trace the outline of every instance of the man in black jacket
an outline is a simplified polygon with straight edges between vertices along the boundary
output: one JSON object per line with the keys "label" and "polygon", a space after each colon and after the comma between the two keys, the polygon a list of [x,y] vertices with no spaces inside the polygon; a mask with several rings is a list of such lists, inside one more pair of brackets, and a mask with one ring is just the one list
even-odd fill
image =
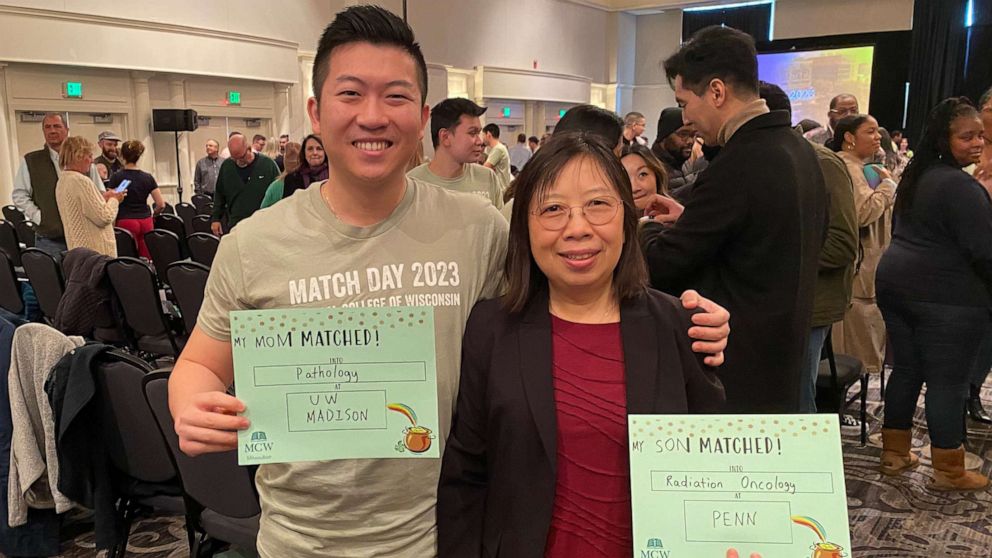
{"label": "man in black jacket", "polygon": [[757,64],[753,38],[732,28],[711,27],[701,30],[663,64],[682,110],[685,125],[694,125],[707,144],[722,146],[720,154],[698,177],[686,207],[659,195],[647,212],[652,218],[642,227],[641,236],[653,286],[674,294],[690,284],[731,311],[731,329],[725,365],[718,371],[727,395],[727,412],[797,412],[799,407],[799,378],[804,366],[819,254],[823,243],[827,217],[826,191],[814,151],[806,141],[791,131],[790,115],[784,111],[770,112],[758,93]]}

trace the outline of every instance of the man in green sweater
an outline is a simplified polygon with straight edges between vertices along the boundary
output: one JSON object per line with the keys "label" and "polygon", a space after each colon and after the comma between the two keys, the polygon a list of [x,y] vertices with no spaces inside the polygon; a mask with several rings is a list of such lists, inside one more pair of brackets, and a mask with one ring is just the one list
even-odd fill
{"label": "man in green sweater", "polygon": [[280,172],[274,161],[260,153],[254,153],[243,134],[234,131],[229,137],[228,148],[231,156],[220,165],[215,191],[211,227],[212,233],[220,237],[224,232],[221,221],[226,216],[229,230],[259,209],[267,188],[278,176]]}

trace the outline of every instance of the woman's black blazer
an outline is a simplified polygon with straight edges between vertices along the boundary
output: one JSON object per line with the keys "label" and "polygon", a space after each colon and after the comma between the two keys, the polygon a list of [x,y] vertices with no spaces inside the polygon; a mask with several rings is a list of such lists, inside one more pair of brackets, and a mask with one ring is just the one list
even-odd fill
{"label": "woman's black blazer", "polygon": [[[481,301],[472,311],[464,336],[460,387],[455,416],[444,454],[438,492],[437,520],[440,558],[473,558],[477,557],[538,558],[543,557],[555,496],[557,429],[552,377],[552,337],[547,292],[537,295],[524,311],[513,315],[504,310],[499,300]],[[718,412],[724,403],[723,389],[712,369],[702,364],[702,356],[692,352],[688,334],[690,313],[683,309],[679,300],[654,290],[621,305],[620,324],[625,364],[627,408],[628,414],[669,414]]]}

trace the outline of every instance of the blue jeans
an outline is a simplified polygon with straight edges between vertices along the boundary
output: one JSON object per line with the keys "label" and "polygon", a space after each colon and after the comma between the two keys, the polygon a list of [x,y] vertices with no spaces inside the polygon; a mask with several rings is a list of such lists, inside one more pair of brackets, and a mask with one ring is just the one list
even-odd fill
{"label": "blue jeans", "polygon": [[815,327],[811,329],[807,351],[807,368],[800,378],[800,413],[816,413],[816,384],[823,345],[831,326]]}
{"label": "blue jeans", "polygon": [[893,369],[886,387],[884,427],[896,429],[911,429],[921,387],[926,382],[925,409],[926,419],[932,446],[942,449],[955,449],[964,441],[964,414],[969,391],[969,381],[982,339],[989,321],[989,310],[984,307],[957,306],[906,300],[879,292],[878,301],[886,326],[893,352]]}
{"label": "blue jeans", "polygon": [[992,366],[992,320],[987,326],[979,347],[978,354],[972,372],[970,379],[971,386],[979,389],[983,386]]}

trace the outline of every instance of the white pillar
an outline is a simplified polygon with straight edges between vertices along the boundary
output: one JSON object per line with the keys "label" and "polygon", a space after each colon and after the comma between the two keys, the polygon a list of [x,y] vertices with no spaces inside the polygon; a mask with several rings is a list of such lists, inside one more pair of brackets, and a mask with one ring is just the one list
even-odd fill
{"label": "white pillar", "polygon": [[[177,170],[180,174],[181,185],[183,189],[183,200],[177,201],[190,200],[192,193],[193,165],[190,160],[190,153],[188,132],[180,132],[178,141],[179,149],[179,168]],[[178,109],[186,109],[185,76],[173,75],[169,77],[170,103],[170,107]]]}
{"label": "white pillar", "polygon": [[16,142],[13,136],[13,130],[8,121],[8,105],[6,93],[5,70],[6,64],[0,63],[0,141],[5,141],[10,148],[0,149],[0,205],[5,205],[11,202],[12,185],[16,170],[15,165],[19,165],[16,149]]}
{"label": "white pillar", "polygon": [[134,113],[131,125],[131,136],[137,138],[145,147],[145,153],[139,161],[139,168],[154,175],[156,171],[156,160],[152,128],[152,113],[149,86],[149,78],[154,74],[147,72],[131,71],[131,78],[134,100]]}
{"label": "white pillar", "polygon": [[272,141],[277,141],[279,136],[283,134],[290,134],[291,130],[289,97],[290,85],[283,83],[275,83],[274,88],[275,93],[274,104],[275,112],[273,126],[274,128]]}

